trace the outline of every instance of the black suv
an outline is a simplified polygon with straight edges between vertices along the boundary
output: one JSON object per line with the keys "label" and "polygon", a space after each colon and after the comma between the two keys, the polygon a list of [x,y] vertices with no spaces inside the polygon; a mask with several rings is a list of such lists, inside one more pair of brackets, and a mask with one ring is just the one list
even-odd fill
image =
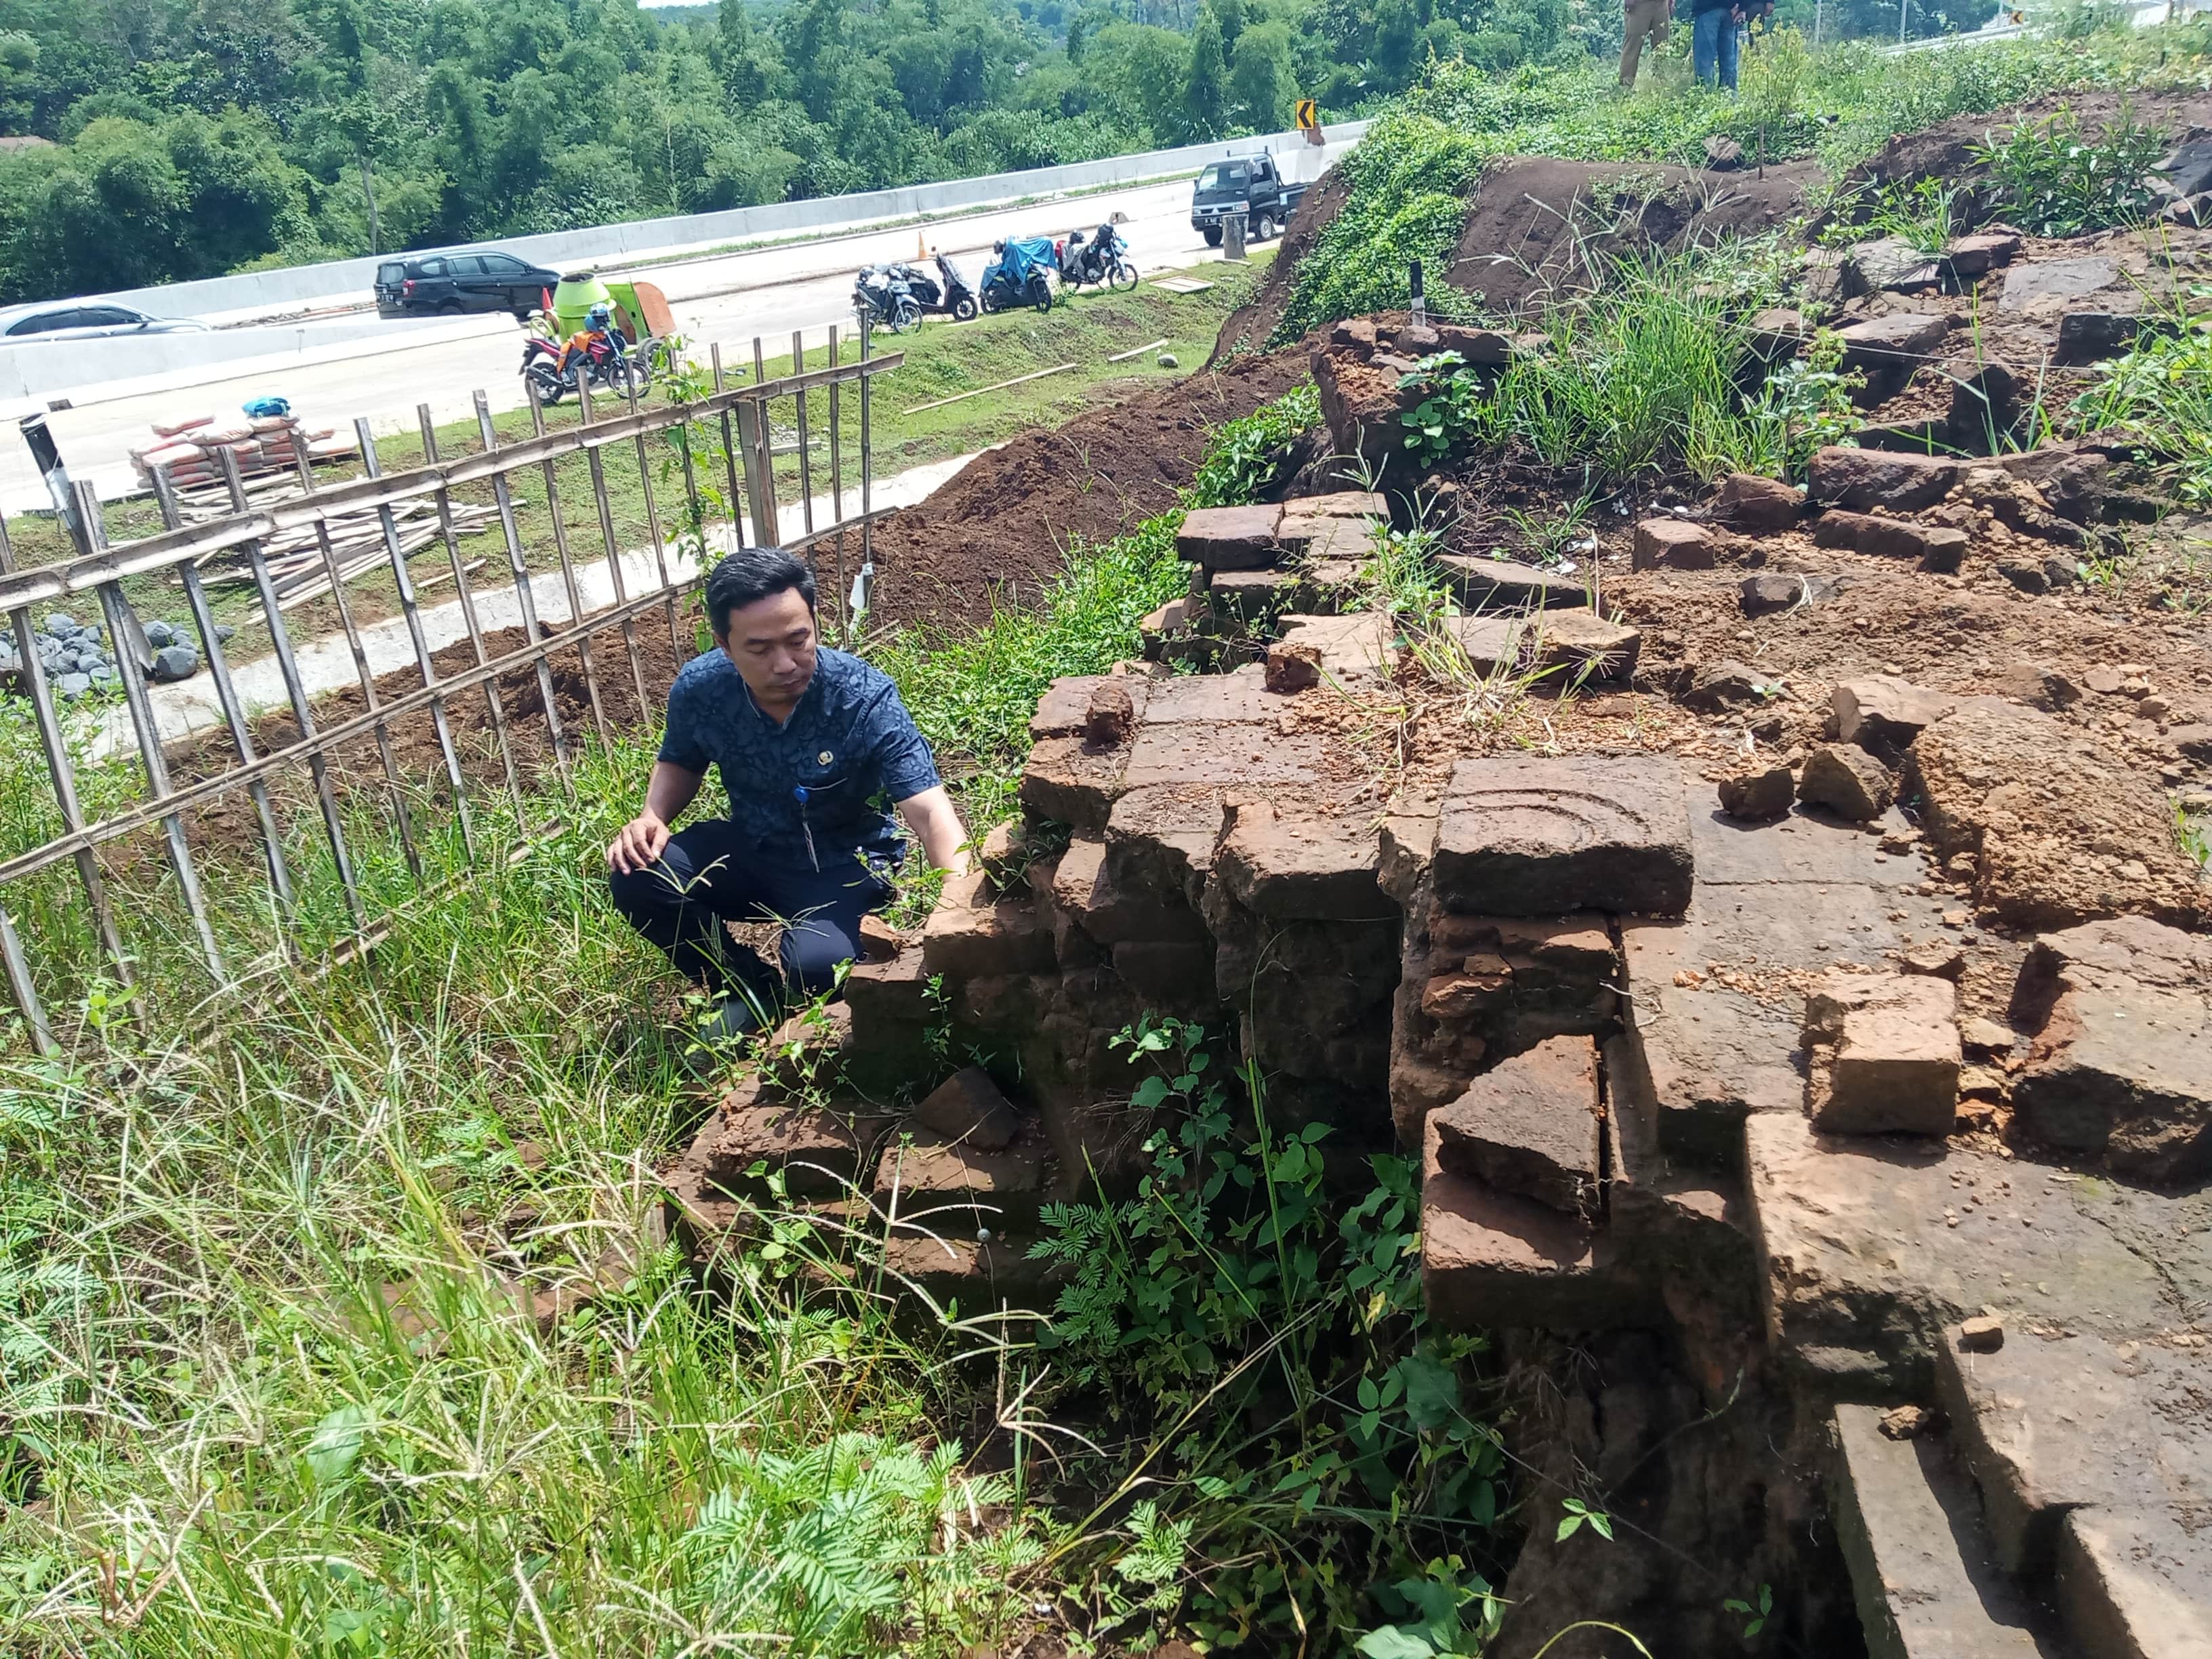
{"label": "black suv", "polygon": [[558,274],[501,252],[437,253],[383,262],[377,270],[374,289],[379,314],[386,318],[507,311],[521,320],[542,307],[544,298],[561,281]]}

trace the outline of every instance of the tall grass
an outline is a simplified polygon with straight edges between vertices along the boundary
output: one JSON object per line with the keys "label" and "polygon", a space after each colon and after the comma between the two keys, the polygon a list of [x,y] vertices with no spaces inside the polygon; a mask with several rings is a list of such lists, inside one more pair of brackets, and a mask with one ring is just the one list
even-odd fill
{"label": "tall grass", "polygon": [[923,627],[905,630],[872,647],[867,654],[892,677],[957,788],[971,824],[989,824],[1012,814],[1021,763],[1029,749],[1028,723],[1044,690],[1055,677],[1100,673],[1134,652],[1139,619],[1188,589],[1189,568],[1175,553],[1174,538],[1182,514],[1176,509],[1146,521],[1131,532],[1103,544],[1073,546],[1067,565],[1034,609],[1001,610],[985,628],[969,630]]}
{"label": "tall grass", "polygon": [[[945,1654],[997,1640],[1028,1607],[1024,1577],[1053,1526],[1024,1490],[999,1408],[1006,1345],[988,1323],[928,1329],[893,1322],[879,1276],[809,1267],[810,1229],[722,1259],[706,1299],[665,1233],[658,1169],[692,1129],[674,981],[605,902],[600,850],[638,799],[653,733],[581,756],[573,802],[544,786],[521,811],[479,797],[480,862],[462,883],[418,900],[368,961],[322,975],[265,975],[195,1043],[103,1013],[95,981],[59,1020],[69,1052],[41,1060],[1,1030],[0,1228],[0,1650],[13,1655],[274,1655]],[[1098,671],[1135,648],[1135,619],[1185,585],[1170,514],[1076,558],[1040,606],[966,635],[900,635],[877,647],[964,793],[971,821],[1009,808],[1036,697],[1055,675]],[[42,775],[11,767],[0,799],[12,835],[42,838]],[[133,904],[159,896],[160,865],[147,861],[118,890]],[[87,791],[136,793],[126,768],[86,767]],[[217,913],[228,946],[258,937],[241,915]]]}
{"label": "tall grass", "polygon": [[1421,438],[1432,449],[1516,453],[1563,474],[1580,474],[1584,489],[1613,484],[1650,471],[1688,471],[1701,477],[1734,469],[1788,477],[1799,473],[1818,444],[1837,439],[1852,424],[1849,383],[1838,370],[1839,353],[1826,341],[1771,377],[1756,371],[1744,314],[1780,296],[1784,276],[1772,240],[1707,248],[1653,265],[1583,251],[1595,289],[1554,303],[1544,314],[1541,346],[1518,351],[1492,381],[1463,369],[1431,374],[1445,394],[1422,407],[1439,410],[1443,428]]}
{"label": "tall grass", "polygon": [[[143,1049],[91,1036],[64,1060],[15,1062],[0,1073],[0,1644],[21,1654],[701,1653],[755,1644],[788,1652],[953,1651],[1006,1617],[1006,1566],[1025,1547],[1018,1527],[979,1541],[974,1517],[1005,1492],[965,1474],[947,1401],[980,1385],[937,1339],[904,1340],[865,1295],[797,1305],[758,1276],[734,1275],[727,1310],[697,1301],[660,1232],[655,1166],[681,1132],[672,1050],[637,1014],[653,961],[600,901],[595,854],[635,787],[629,758],[592,757],[570,827],[515,865],[494,858],[465,893],[412,915],[362,973],[272,982],[252,1012],[206,1047]],[[556,1318],[562,1291],[599,1284],[592,1305]]]}

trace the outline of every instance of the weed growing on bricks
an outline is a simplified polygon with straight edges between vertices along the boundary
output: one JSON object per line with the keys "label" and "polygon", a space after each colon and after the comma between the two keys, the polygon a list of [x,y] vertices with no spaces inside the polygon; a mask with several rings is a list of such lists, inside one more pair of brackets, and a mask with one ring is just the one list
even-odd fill
{"label": "weed growing on bricks", "polygon": [[[1147,1593],[1093,1603],[1091,1635],[1131,1636],[1178,1619],[1210,1643],[1332,1646],[1403,1613],[1402,1581],[1496,1522],[1504,1502],[1504,1457],[1487,1420],[1474,1408],[1465,1362],[1484,1349],[1482,1340],[1429,1331],[1419,1285],[1418,1176],[1407,1158],[1370,1155],[1364,1176],[1332,1176],[1328,1125],[1288,1129],[1272,1123],[1257,1070],[1236,1066],[1218,1036],[1181,1019],[1150,1018],[1115,1039],[1140,1073],[1131,1103],[1157,1123],[1144,1144],[1148,1169],[1128,1200],[1048,1206],[1037,1254],[1071,1270],[1037,1346],[1065,1364],[1065,1385],[1095,1394],[1109,1414],[1139,1432],[1147,1509],[1121,1533],[1077,1547],[1110,1559],[1113,1575],[1090,1574],[1093,1585],[1135,1579]],[[1471,1571],[1459,1583],[1492,1617],[1489,1580]],[[1100,1509],[1137,1490],[1125,1481]]]}
{"label": "weed growing on bricks", "polygon": [[1248,502],[1276,480],[1280,471],[1279,453],[1285,445],[1302,433],[1318,425],[1322,418],[1316,389],[1309,382],[1296,387],[1248,416],[1225,422],[1215,434],[1210,453],[1197,471],[1185,495],[1189,507],[1201,508]]}
{"label": "weed growing on bricks", "polygon": [[2073,429],[2081,432],[2118,430],[2135,435],[2174,472],[2174,494],[2194,507],[2212,501],[2212,326],[2184,319],[2177,330],[2148,330],[2128,354],[2098,367],[2096,382],[2074,402],[2069,411]]}

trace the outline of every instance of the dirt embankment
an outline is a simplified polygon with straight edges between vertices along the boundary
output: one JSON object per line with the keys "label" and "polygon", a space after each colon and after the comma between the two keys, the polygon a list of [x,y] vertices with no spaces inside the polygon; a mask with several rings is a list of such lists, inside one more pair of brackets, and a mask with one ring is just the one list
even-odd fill
{"label": "dirt embankment", "polygon": [[986,621],[998,606],[1032,603],[1077,544],[1103,542],[1176,505],[1220,424],[1251,413],[1306,378],[1307,352],[1302,347],[1211,370],[1092,412],[1055,429],[1027,434],[976,459],[924,501],[885,520],[873,538],[877,577],[872,617],[878,625],[972,624]]}
{"label": "dirt embankment", "polygon": [[1796,213],[1819,168],[1811,162],[1722,173],[1648,164],[1595,164],[1540,158],[1508,158],[1485,173],[1443,277],[1493,313],[1517,313],[1563,293],[1586,289],[1610,260],[1668,252],[1772,230]]}
{"label": "dirt embankment", "polygon": [[[1986,168],[1975,159],[1975,149],[2022,125],[2031,125],[2067,109],[2092,134],[2130,121],[2160,131],[2177,143],[2212,129],[2212,95],[2195,89],[2164,92],[2086,92],[2046,94],[1996,113],[1961,115],[1913,133],[1893,137],[1878,156],[1846,175],[1846,186],[1910,184],[1932,178],[1970,186],[1986,176]],[[1954,203],[1954,216],[1966,216],[1967,203]]]}
{"label": "dirt embankment", "polygon": [[[1532,157],[1502,159],[1481,179],[1443,279],[1498,313],[1520,311],[1559,291],[1585,286],[1595,263],[1652,251],[1679,252],[1686,246],[1771,230],[1798,210],[1805,187],[1819,173],[1810,161],[1723,173],[1650,164],[1587,163]],[[1260,294],[1225,319],[1212,361],[1215,364],[1267,340],[1287,309],[1297,267],[1341,211],[1350,188],[1341,169],[1333,168],[1315,186],[1294,219]]]}

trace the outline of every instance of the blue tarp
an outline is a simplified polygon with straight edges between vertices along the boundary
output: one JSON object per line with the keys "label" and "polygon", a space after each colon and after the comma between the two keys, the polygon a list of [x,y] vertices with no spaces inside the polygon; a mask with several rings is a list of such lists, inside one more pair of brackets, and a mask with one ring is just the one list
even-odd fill
{"label": "blue tarp", "polygon": [[1024,285],[1033,270],[1042,270],[1048,274],[1055,269],[1056,260],[1052,240],[1047,238],[1010,239],[1005,245],[1005,254],[984,276],[987,283],[994,275],[1002,273],[1006,280],[1017,289]]}

